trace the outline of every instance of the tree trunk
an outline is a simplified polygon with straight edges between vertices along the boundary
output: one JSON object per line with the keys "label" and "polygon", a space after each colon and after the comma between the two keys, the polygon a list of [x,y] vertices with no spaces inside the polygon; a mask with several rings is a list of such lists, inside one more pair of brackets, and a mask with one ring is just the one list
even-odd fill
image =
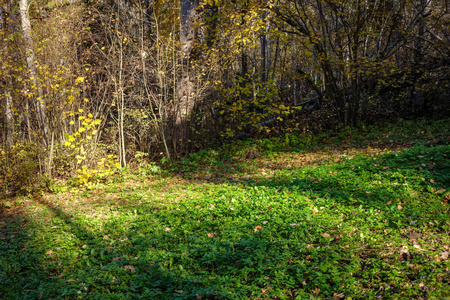
{"label": "tree trunk", "polygon": [[411,101],[413,112],[417,115],[415,116],[420,116],[424,108],[424,104],[422,100],[422,87],[420,83],[420,79],[423,75],[423,69],[422,65],[423,59],[423,44],[424,36],[426,31],[424,17],[425,19],[425,11],[427,8],[427,0],[420,0],[420,6],[417,13],[419,17],[419,22],[418,35],[414,43],[414,62],[416,70],[413,76],[413,85],[411,93]]}
{"label": "tree trunk", "polygon": [[33,42],[31,30],[31,24],[28,9],[28,5],[27,0],[20,0],[20,9],[21,19],[23,34],[25,45],[27,66],[30,73],[30,78],[33,83],[38,91],[38,96],[35,102],[37,114],[38,122],[42,131],[42,136],[43,136],[45,145],[48,145],[48,124],[46,118],[45,106],[44,102],[42,89],[39,82],[36,78],[37,75]]}
{"label": "tree trunk", "polygon": [[194,19],[196,14],[197,0],[181,0],[181,6],[180,23],[181,27],[180,40],[181,45],[182,73],[178,89],[178,102],[175,108],[175,124],[173,137],[174,153],[179,154],[187,150],[189,137],[189,118],[194,108],[195,103],[194,84],[190,75],[190,58],[193,47],[194,47],[195,33]]}
{"label": "tree trunk", "polygon": [[6,103],[5,107],[6,121],[6,143],[8,148],[12,146],[13,142],[14,126],[14,122],[12,110],[12,96],[7,93],[9,92],[5,92]]}

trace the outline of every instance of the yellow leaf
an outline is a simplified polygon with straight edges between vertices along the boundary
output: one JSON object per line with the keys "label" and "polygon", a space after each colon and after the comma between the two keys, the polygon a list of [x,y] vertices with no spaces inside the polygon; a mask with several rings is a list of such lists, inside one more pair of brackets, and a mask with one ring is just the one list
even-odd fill
{"label": "yellow leaf", "polygon": [[78,109],[78,112],[83,113],[85,111],[82,109]]}
{"label": "yellow leaf", "polygon": [[70,121],[69,123],[70,125],[74,125],[74,121]]}
{"label": "yellow leaf", "polygon": [[90,101],[86,98],[84,98],[84,101],[87,103]]}
{"label": "yellow leaf", "polygon": [[74,81],[77,83],[85,82],[84,81],[84,77],[79,77]]}
{"label": "yellow leaf", "polygon": [[84,132],[86,129],[83,127],[81,127],[77,130],[81,133]]}
{"label": "yellow leaf", "polygon": [[89,118],[93,118],[93,116],[90,112],[88,115]]}

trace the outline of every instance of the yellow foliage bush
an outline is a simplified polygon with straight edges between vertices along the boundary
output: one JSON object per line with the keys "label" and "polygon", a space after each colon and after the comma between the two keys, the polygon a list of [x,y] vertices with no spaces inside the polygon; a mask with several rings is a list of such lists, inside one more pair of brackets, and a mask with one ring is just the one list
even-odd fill
{"label": "yellow foliage bush", "polygon": [[18,193],[28,193],[32,192],[40,187],[41,176],[36,176],[36,174],[40,174],[39,163],[40,159],[39,154],[44,152],[34,143],[22,143],[18,142],[9,149],[0,149],[0,184],[3,188],[3,192],[15,194]]}

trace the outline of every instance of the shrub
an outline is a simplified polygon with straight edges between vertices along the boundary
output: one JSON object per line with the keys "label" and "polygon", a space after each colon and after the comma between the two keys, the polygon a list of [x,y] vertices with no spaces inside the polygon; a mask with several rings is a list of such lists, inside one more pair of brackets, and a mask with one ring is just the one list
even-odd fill
{"label": "shrub", "polygon": [[[13,194],[20,193],[20,194],[29,193],[41,188],[41,180],[42,176],[39,162],[44,161],[44,158],[39,155],[46,152],[34,143],[22,143],[18,142],[9,149],[0,149],[0,184],[3,188],[5,193],[9,193]],[[35,175],[39,173],[39,177]]]}

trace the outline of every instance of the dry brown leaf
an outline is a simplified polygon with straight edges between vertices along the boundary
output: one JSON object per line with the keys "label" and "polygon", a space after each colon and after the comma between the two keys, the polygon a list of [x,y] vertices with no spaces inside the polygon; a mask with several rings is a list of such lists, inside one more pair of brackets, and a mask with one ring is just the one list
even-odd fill
{"label": "dry brown leaf", "polygon": [[260,232],[262,230],[262,226],[259,225],[254,228],[254,232]]}
{"label": "dry brown leaf", "polygon": [[400,211],[402,208],[403,208],[400,204],[397,206]]}
{"label": "dry brown leaf", "polygon": [[135,272],[135,267],[131,265],[125,265],[124,267],[125,271],[129,270],[131,272]]}
{"label": "dry brown leaf", "polygon": [[50,250],[45,253],[48,255],[52,255],[54,252],[51,250]]}
{"label": "dry brown leaf", "polygon": [[327,238],[331,236],[327,233],[323,233],[321,236],[325,238]]}

